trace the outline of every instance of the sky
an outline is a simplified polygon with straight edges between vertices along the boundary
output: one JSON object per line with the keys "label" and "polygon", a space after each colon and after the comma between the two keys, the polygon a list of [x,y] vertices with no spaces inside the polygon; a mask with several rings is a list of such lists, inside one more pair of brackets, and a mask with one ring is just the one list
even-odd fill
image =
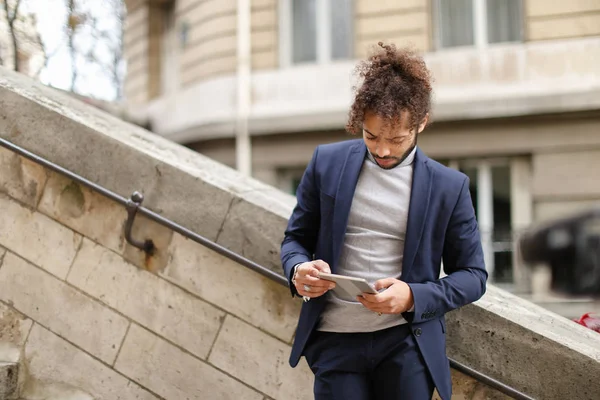
{"label": "sky", "polygon": [[[71,73],[71,61],[67,46],[65,30],[64,26],[67,18],[67,9],[65,5],[66,0],[26,0],[24,4],[25,10],[36,14],[40,34],[48,53],[53,54],[49,61],[47,66],[40,75],[40,79],[43,83],[66,90],[70,89]],[[78,63],[78,70],[82,76],[78,80],[76,90],[79,94],[87,95],[106,100],[114,100],[116,93],[114,85],[103,69],[98,66],[80,59]],[[97,16],[99,23],[108,28],[115,26],[116,22],[107,6],[108,0],[80,0],[82,6],[91,10],[93,15]],[[84,50],[95,44],[90,36],[83,32],[79,37],[77,45]],[[101,59],[108,60],[109,51],[101,45],[96,45],[98,53]]]}

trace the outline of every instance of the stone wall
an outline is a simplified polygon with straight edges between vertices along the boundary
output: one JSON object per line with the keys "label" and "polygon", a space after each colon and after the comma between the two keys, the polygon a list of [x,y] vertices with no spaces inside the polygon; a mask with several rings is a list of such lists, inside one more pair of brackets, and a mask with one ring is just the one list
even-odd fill
{"label": "stone wall", "polygon": [[433,15],[431,1],[425,0],[406,0],[401,2],[390,0],[371,1],[367,0],[356,0],[355,5],[355,33],[354,37],[355,49],[355,57],[361,59],[366,57],[371,52],[372,48],[379,41],[390,42],[402,46],[409,46],[419,51],[429,51],[432,47],[432,25]]}
{"label": "stone wall", "polygon": [[287,289],[181,236],[146,220],[136,221],[135,236],[153,238],[159,251],[150,258],[125,243],[122,232],[126,216],[124,207],[0,147],[0,240],[2,261],[0,265],[0,312],[2,324],[0,361],[17,361],[21,358],[26,375],[23,397],[32,399],[47,384],[69,387],[87,393],[97,399],[211,398],[252,399],[302,399],[310,397],[311,377],[305,365],[294,371],[286,364],[300,303],[292,300]]}
{"label": "stone wall", "polygon": [[[5,150],[0,153],[0,256],[0,361],[21,361],[20,381],[26,399],[125,399],[236,398],[279,399],[310,398],[312,378],[304,363],[294,371],[286,365],[299,305],[284,288],[144,218],[136,221],[134,237],[153,239],[159,248],[155,256],[149,258],[124,243],[121,233],[126,216],[124,208],[56,174]],[[145,206],[257,262],[279,271],[279,245],[294,199],[182,147],[127,124],[62,94],[3,69],[0,79],[0,136],[125,197],[138,189],[146,195]],[[590,399],[600,392],[600,335],[491,286],[483,300],[449,315],[448,353],[459,361],[539,399],[571,398]],[[480,385],[455,374],[457,398],[480,398]]]}
{"label": "stone wall", "polygon": [[528,0],[524,2],[525,19],[525,23],[527,34],[527,39],[531,41],[550,40],[578,37],[595,36],[600,35],[600,2],[592,0],[551,1],[536,0]]}
{"label": "stone wall", "polygon": [[125,96],[130,104],[145,104],[148,100],[149,78],[149,60],[148,56],[149,48],[149,7],[145,4],[140,4],[134,9],[129,8],[127,17],[125,22],[124,37],[124,50],[127,67],[127,76],[124,87]]}
{"label": "stone wall", "polygon": [[0,257],[0,361],[22,361],[23,398],[34,399],[41,393],[69,390],[86,393],[96,399],[209,399],[309,399],[313,380],[305,364],[294,371],[286,364],[300,303],[291,299],[287,289],[181,236],[144,219],[136,221],[134,235],[154,239],[158,249],[157,255],[149,257],[125,243],[122,232],[126,216],[124,207],[0,147]]}

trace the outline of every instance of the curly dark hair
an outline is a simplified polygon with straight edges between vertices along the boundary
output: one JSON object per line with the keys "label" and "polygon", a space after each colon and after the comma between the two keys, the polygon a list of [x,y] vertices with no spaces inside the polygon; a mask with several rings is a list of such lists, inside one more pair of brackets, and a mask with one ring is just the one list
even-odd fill
{"label": "curly dark hair", "polygon": [[418,126],[429,112],[431,107],[432,83],[431,75],[422,57],[412,50],[407,48],[397,49],[394,44],[386,45],[379,41],[377,50],[374,54],[357,66],[356,71],[362,81],[360,85],[355,88],[355,98],[350,110],[346,130],[353,135],[361,132],[364,118],[366,112],[372,112],[380,116],[388,123],[393,126],[399,123],[404,112],[409,111],[411,128]]}

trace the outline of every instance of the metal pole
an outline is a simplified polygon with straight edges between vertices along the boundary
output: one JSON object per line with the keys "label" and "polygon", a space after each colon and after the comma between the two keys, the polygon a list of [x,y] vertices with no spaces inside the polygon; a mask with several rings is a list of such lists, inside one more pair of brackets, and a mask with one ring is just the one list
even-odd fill
{"label": "metal pole", "polygon": [[511,226],[513,242],[513,280],[518,293],[531,293],[531,276],[527,267],[526,269],[519,253],[519,245],[518,236],[524,228],[528,227],[533,221],[533,203],[531,185],[531,167],[529,158],[519,157],[511,160],[510,169],[511,221]]}
{"label": "metal pole", "polygon": [[249,132],[248,121],[250,110],[250,83],[251,73],[250,69],[251,47],[251,5],[250,0],[238,0],[237,3],[237,103],[236,134],[236,168],[243,174],[247,176],[251,176],[251,167],[252,163],[251,154],[251,144]]}
{"label": "metal pole", "polygon": [[494,222],[493,193],[492,168],[488,162],[483,161],[478,164],[477,179],[477,208],[478,206],[477,214],[482,240],[482,244],[486,266],[489,276],[489,280],[493,283],[494,269],[494,257],[493,242]]}
{"label": "metal pole", "polygon": [[478,50],[482,50],[488,48],[487,19],[487,0],[473,0],[473,11],[474,25],[475,45]]}

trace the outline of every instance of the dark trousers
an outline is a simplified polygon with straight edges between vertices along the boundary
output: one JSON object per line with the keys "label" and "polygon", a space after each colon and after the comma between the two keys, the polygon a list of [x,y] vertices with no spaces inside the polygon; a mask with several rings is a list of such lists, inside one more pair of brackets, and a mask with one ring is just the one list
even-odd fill
{"label": "dark trousers", "polygon": [[305,349],[304,354],[311,369],[315,375],[314,392],[315,400],[431,400],[434,388],[433,382],[412,333],[406,324],[371,333],[344,333],[314,332]]}

